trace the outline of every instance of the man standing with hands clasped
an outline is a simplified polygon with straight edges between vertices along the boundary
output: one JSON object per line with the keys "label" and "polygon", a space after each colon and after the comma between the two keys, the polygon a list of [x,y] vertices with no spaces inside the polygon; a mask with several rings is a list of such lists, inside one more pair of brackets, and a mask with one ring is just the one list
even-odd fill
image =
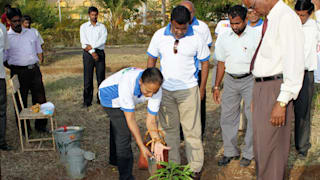
{"label": "man standing with hands clasped", "polygon": [[[86,108],[92,105],[93,93],[93,78],[94,66],[96,69],[96,75],[98,87],[105,78],[105,56],[104,49],[107,38],[107,30],[102,23],[97,22],[98,14],[98,9],[95,7],[89,7],[88,13],[90,20],[87,22],[81,25],[80,30],[80,39],[83,52],[84,79],[83,105],[83,107]],[[100,104],[99,98],[97,95],[97,103]]]}
{"label": "man standing with hands clasped", "polygon": [[253,110],[252,116],[253,128],[253,147],[256,164],[256,175],[258,180],[283,180],[285,176],[290,146],[290,141],[291,123],[293,119],[293,111],[292,100],[296,99],[302,86],[304,71],[304,36],[301,21],[294,11],[281,0],[242,0],[248,9],[254,10],[260,15],[265,16],[260,43],[252,59],[250,68],[255,78],[252,106]]}

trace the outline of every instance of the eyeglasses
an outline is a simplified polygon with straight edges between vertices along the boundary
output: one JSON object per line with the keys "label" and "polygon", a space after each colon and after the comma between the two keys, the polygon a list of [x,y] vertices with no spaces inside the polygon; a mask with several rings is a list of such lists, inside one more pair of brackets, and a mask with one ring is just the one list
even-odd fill
{"label": "eyeglasses", "polygon": [[179,42],[179,40],[175,40],[173,50],[175,55],[176,54],[178,53],[178,49],[177,49]]}
{"label": "eyeglasses", "polygon": [[253,5],[250,7],[248,7],[248,12],[250,12],[254,11],[255,8],[256,0],[254,0]]}

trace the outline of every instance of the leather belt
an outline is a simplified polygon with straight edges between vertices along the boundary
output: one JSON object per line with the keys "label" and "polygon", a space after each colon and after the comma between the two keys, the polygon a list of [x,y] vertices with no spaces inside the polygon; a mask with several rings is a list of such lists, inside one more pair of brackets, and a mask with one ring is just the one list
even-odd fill
{"label": "leather belt", "polygon": [[22,66],[10,65],[10,68],[18,69],[27,70],[28,69],[29,70],[34,69],[34,68],[39,66],[38,63],[35,63],[35,64],[24,66]]}
{"label": "leather belt", "polygon": [[233,79],[241,79],[247,77],[251,75],[251,73],[244,74],[240,75],[235,75],[228,73]]}
{"label": "leather belt", "polygon": [[255,78],[256,83],[257,82],[263,82],[267,81],[276,80],[283,79],[283,74],[279,74],[277,75],[265,77],[263,77]]}

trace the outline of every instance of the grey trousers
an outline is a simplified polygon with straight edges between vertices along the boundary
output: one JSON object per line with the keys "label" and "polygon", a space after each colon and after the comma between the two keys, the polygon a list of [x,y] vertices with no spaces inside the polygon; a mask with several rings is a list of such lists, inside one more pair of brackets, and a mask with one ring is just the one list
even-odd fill
{"label": "grey trousers", "polygon": [[235,79],[230,76],[227,72],[224,81],[224,91],[222,95],[221,114],[221,118],[220,123],[222,131],[222,135],[224,144],[224,155],[228,157],[238,156],[240,154],[237,145],[238,133],[240,118],[240,111],[241,99],[243,99],[245,104],[244,108],[247,120],[247,128],[245,138],[245,145],[242,150],[242,154],[244,158],[252,160],[253,156],[252,129],[252,121],[251,108],[252,95],[254,80],[252,75],[241,79]]}
{"label": "grey trousers", "polygon": [[7,100],[6,87],[6,83],[5,79],[0,79],[0,145],[4,145],[6,143],[5,139],[6,125],[6,116]]}
{"label": "grey trousers", "polygon": [[253,112],[252,116],[253,122],[253,137],[254,153],[256,165],[256,172],[257,180],[283,180],[285,176],[285,172],[287,165],[288,158],[290,145],[290,138],[291,122],[294,117],[293,108],[293,103],[291,102],[287,105],[286,120],[285,126],[277,127],[272,125],[270,122],[271,113],[274,105],[280,92],[280,87],[283,80],[271,80],[273,81],[259,82],[255,82],[253,92]]}

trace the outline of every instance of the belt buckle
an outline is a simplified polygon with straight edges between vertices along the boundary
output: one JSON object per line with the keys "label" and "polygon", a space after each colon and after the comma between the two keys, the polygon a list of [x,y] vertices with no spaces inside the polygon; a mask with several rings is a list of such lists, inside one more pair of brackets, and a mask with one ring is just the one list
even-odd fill
{"label": "belt buckle", "polygon": [[34,68],[35,66],[33,63],[32,65],[28,65],[27,68],[30,70]]}

